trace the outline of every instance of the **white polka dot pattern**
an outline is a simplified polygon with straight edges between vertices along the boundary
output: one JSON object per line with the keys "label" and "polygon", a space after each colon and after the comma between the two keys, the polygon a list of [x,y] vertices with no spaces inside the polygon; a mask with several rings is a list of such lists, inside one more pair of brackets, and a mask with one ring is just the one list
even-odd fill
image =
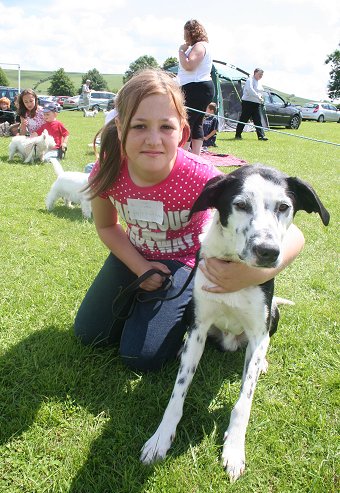
{"label": "white polka dot pattern", "polygon": [[[122,166],[122,170],[114,185],[101,195],[102,198],[109,198],[116,208],[120,217],[127,223],[127,233],[130,240],[145,258],[156,260],[165,259],[175,259],[190,266],[194,265],[195,255],[199,247],[199,236],[202,232],[204,226],[211,216],[209,211],[196,213],[188,223],[188,214],[193,204],[208,180],[221,172],[194,154],[178,149],[178,154],[174,167],[166,180],[152,187],[138,187],[132,181],[129,175],[126,162]],[[127,203],[128,198],[163,202],[164,215],[162,224],[130,219]],[[98,170],[97,166],[92,170],[91,177]]]}

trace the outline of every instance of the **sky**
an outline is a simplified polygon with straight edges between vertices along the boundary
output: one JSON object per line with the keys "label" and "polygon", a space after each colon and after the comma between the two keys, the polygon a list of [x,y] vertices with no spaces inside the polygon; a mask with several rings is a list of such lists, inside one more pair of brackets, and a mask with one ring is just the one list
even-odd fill
{"label": "sky", "polygon": [[153,56],[160,65],[169,57],[178,57],[178,46],[183,43],[183,26],[187,20],[194,18],[200,21],[206,29],[214,59],[221,60],[251,72],[256,66],[264,69],[263,83],[280,91],[313,100],[327,99],[327,87],[331,66],[325,64],[326,57],[340,47],[340,0],[222,0],[206,1],[196,0],[187,1],[179,0],[103,0],[87,2],[80,0],[0,0],[2,19],[0,30],[0,68],[17,68],[8,64],[19,64],[22,70],[42,70],[53,71],[63,67],[65,71],[86,73],[95,67],[101,74],[123,74],[134,60],[143,55]]}

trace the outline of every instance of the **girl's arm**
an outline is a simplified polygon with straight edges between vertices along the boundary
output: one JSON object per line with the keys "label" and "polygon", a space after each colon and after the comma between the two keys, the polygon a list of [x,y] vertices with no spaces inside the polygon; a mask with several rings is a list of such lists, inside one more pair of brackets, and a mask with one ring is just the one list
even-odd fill
{"label": "girl's arm", "polygon": [[20,135],[26,135],[27,129],[27,125],[26,118],[25,118],[21,116],[20,119]]}
{"label": "girl's arm", "polygon": [[184,69],[188,71],[192,71],[196,69],[203,59],[205,55],[206,50],[203,44],[198,42],[194,45],[187,58],[184,51],[186,51],[189,45],[182,45],[179,50],[179,59],[181,64]]}
{"label": "girl's arm", "polygon": [[205,259],[205,263],[201,262],[199,267],[207,279],[215,285],[212,288],[207,286],[203,288],[206,291],[217,293],[235,292],[241,289],[254,285],[261,284],[273,278],[286,267],[291,264],[302,250],[304,246],[304,237],[302,233],[293,223],[288,229],[282,245],[283,253],[282,263],[277,268],[264,268],[250,267],[243,263],[228,262],[215,258]]}
{"label": "girl's arm", "polygon": [[[159,262],[152,262],[145,259],[136,249],[129,240],[125,231],[119,222],[117,211],[109,199],[104,199],[97,197],[91,201],[93,217],[98,234],[102,241],[116,257],[120,260],[133,272],[139,277],[154,266],[166,274],[170,274],[169,269],[163,264]],[[140,285],[142,289],[149,291],[159,289],[164,281],[164,278],[158,274],[154,274]]]}

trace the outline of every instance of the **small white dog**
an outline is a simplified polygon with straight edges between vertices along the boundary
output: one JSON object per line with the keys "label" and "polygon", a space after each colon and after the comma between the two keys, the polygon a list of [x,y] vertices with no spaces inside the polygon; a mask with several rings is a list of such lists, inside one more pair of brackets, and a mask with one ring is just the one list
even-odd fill
{"label": "small white dog", "polygon": [[46,206],[49,211],[53,209],[55,202],[60,198],[64,199],[65,205],[71,208],[71,203],[80,204],[81,206],[83,216],[88,219],[91,218],[92,213],[90,200],[88,198],[88,192],[81,191],[87,186],[88,182],[89,173],[79,172],[64,171],[59,161],[55,158],[49,158],[52,164],[57,177],[50,190],[46,198]]}
{"label": "small white dog", "polygon": [[98,115],[98,111],[99,110],[95,109],[91,111],[92,110],[86,110],[84,107],[83,109],[84,117],[96,117],[97,113]]}
{"label": "small white dog", "polygon": [[54,148],[56,144],[53,137],[48,134],[47,130],[44,130],[40,136],[30,138],[25,136],[17,136],[13,137],[11,142],[9,146],[9,160],[12,160],[15,154],[19,154],[25,163],[28,163],[36,161],[44,161],[44,156],[46,153]]}

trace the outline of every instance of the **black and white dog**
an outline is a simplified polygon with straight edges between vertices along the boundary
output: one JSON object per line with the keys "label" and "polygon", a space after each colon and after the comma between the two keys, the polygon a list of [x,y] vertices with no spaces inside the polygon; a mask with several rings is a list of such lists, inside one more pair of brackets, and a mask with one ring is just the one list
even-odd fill
{"label": "black and white dog", "polygon": [[[175,436],[177,426],[182,416],[184,400],[202,354],[208,334],[218,338],[220,344],[224,350],[235,350],[243,345],[247,344],[240,396],[231,413],[230,423],[224,437],[222,461],[231,481],[235,481],[245,470],[245,436],[250,414],[252,401],[259,374],[267,370],[266,354],[271,334],[276,330],[279,318],[277,304],[273,296],[274,279],[261,285],[246,288],[234,293],[222,294],[211,293],[201,290],[209,282],[198,268],[194,281],[195,324],[190,330],[182,353],[180,366],[172,395],[160,424],[154,435],[146,442],[142,450],[141,459],[146,464],[165,457]],[[277,170],[257,164],[240,168],[230,174],[216,177],[209,181],[194,204],[190,214],[210,208],[216,209],[210,228],[202,242],[201,253],[208,257],[215,257],[231,261],[242,262],[252,266],[269,268],[279,266],[281,259],[283,238],[297,211],[318,212],[324,225],[328,225],[330,216],[312,187],[298,178],[289,177]]]}

